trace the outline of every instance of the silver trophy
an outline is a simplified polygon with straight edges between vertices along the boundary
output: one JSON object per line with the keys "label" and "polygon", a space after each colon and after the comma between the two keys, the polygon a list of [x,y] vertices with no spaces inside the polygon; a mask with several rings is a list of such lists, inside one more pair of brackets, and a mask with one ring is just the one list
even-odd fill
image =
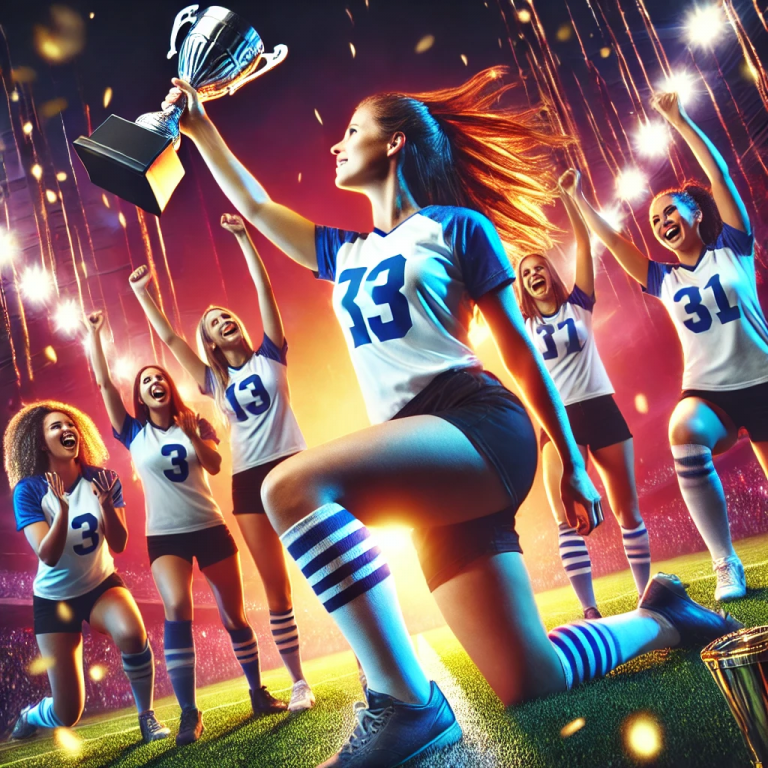
{"label": "silver trophy", "polygon": [[[73,144],[88,173],[91,182],[153,214],[160,215],[185,172],[176,153],[180,137],[179,124],[186,102],[185,97],[161,112],[146,113],[133,122],[112,115],[88,137],[79,137]],[[179,78],[189,83],[197,90],[202,101],[209,101],[234,92],[282,62],[287,54],[287,46],[277,45],[272,53],[265,53],[263,43],[257,32],[238,15],[222,7],[212,6],[198,13],[199,5],[190,5],[177,14],[171,35],[171,46],[166,58],[172,58],[176,53],[176,38],[181,27],[188,22],[192,25],[179,50]]]}

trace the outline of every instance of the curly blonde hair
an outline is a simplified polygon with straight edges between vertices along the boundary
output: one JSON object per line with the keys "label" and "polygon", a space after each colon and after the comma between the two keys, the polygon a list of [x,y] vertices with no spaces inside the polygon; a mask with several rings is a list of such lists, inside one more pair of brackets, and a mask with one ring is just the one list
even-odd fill
{"label": "curly blonde hair", "polygon": [[4,467],[12,489],[24,478],[45,473],[49,468],[48,457],[44,449],[43,423],[46,416],[54,412],[61,412],[70,418],[78,431],[80,439],[78,462],[92,466],[102,466],[109,454],[97,427],[89,416],[73,406],[54,400],[43,400],[25,406],[12,418],[5,431],[4,438]]}

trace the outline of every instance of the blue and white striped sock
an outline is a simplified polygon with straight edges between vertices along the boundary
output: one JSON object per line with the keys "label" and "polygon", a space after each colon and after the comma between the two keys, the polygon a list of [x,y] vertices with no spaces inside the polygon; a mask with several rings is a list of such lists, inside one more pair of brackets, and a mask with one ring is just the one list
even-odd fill
{"label": "blue and white striped sock", "polygon": [[597,621],[581,621],[553,629],[548,635],[558,655],[564,671],[568,689],[592,679],[604,676],[623,662],[619,642],[611,629],[604,623]]}
{"label": "blue and white striped sock", "polygon": [[330,503],[319,508],[283,533],[281,540],[297,563],[325,608],[329,611],[358,658],[372,690],[409,702],[424,702],[429,698],[430,685],[417,660],[402,617],[393,580],[387,563],[367,528],[348,511],[338,504]]}
{"label": "blue and white striped sock", "polygon": [[166,667],[176,698],[182,710],[196,709],[196,699],[195,650],[191,620],[181,621],[166,620],[164,627],[164,648]]}
{"label": "blue and white striped sock", "polygon": [[642,595],[650,577],[651,563],[649,536],[645,525],[642,521],[635,529],[628,529],[621,526],[623,546],[636,586],[638,594]]}
{"label": "blue and white striped sock", "polygon": [[27,713],[28,722],[37,727],[51,728],[62,727],[63,724],[56,715],[54,709],[53,697],[44,698]]}
{"label": "blue and white striped sock", "polygon": [[130,683],[137,709],[140,714],[153,709],[154,679],[155,675],[154,658],[152,650],[147,639],[144,649],[140,652],[133,654],[121,653],[123,669]]}
{"label": "blue and white striped sock", "polygon": [[256,691],[261,688],[260,666],[259,657],[258,642],[253,630],[249,625],[238,629],[228,630],[235,655],[243,670],[251,690]]}
{"label": "blue and white striped sock", "polygon": [[735,555],[731,540],[725,496],[721,482],[713,464],[711,450],[705,446],[693,444],[671,446],[676,471],[681,493],[691,516],[711,555],[713,560]]}
{"label": "blue and white striped sock", "polygon": [[274,612],[270,611],[270,629],[275,643],[282,657],[283,656],[299,652],[299,634],[293,609],[282,613]]}
{"label": "blue and white striped sock", "polygon": [[559,552],[564,569],[567,575],[583,609],[597,606],[593,588],[591,560],[584,537],[565,523],[561,523],[558,527]]}

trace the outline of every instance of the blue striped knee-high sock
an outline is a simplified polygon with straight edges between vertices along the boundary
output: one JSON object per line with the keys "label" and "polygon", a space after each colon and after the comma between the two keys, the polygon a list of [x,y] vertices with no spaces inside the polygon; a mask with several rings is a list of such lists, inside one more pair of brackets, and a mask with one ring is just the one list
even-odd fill
{"label": "blue striped knee-high sock", "polygon": [[651,563],[649,536],[645,525],[642,521],[634,530],[621,527],[623,546],[636,586],[638,594],[642,595],[650,577]]}
{"label": "blue striped knee-high sock", "polygon": [[568,689],[588,680],[604,676],[623,662],[619,641],[610,628],[600,621],[581,621],[553,629],[548,635],[557,653],[563,668]]}
{"label": "blue striped knee-high sock", "polygon": [[583,609],[596,606],[596,601],[593,589],[591,560],[584,537],[565,523],[561,523],[558,527],[559,552],[564,569],[567,575]]}
{"label": "blue striped knee-high sock", "polygon": [[124,671],[130,683],[137,709],[140,714],[153,709],[154,681],[155,674],[154,657],[151,647],[147,639],[144,649],[138,653],[132,654],[121,653]]}
{"label": "blue striped knee-high sock", "polygon": [[236,657],[242,668],[251,690],[256,691],[260,689],[261,685],[259,653],[257,639],[251,627],[248,625],[244,627],[232,630],[228,630]]}
{"label": "blue striped knee-high sock", "polygon": [[51,728],[62,727],[63,724],[56,715],[54,709],[53,697],[45,697],[36,705],[29,710],[27,716],[28,722],[37,727]]}
{"label": "blue striped knee-high sock", "polygon": [[167,671],[176,697],[180,707],[184,710],[196,709],[196,700],[195,649],[191,621],[180,621],[166,620],[164,627],[164,651]]}

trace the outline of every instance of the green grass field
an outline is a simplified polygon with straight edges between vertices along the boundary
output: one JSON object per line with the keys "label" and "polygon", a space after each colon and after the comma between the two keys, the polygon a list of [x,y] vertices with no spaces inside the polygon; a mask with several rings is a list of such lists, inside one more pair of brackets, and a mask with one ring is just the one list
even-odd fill
{"label": "green grass field", "polygon": [[[466,735],[461,745],[413,762],[414,768],[498,766],[606,768],[641,764],[626,752],[622,735],[624,721],[638,710],[652,714],[660,724],[664,745],[653,766],[748,767],[748,754],[736,725],[710,675],[695,652],[659,652],[622,666],[607,678],[560,695],[505,711],[448,630],[439,629],[415,637],[417,651],[428,672],[440,685],[454,707]],[[79,755],[64,753],[49,736],[25,744],[0,746],[0,766],[150,766],[224,768],[229,766],[310,767],[327,758],[343,741],[353,721],[352,703],[361,697],[356,667],[351,653],[316,659],[305,666],[319,700],[315,709],[297,716],[282,715],[250,721],[247,691],[241,679],[200,690],[199,703],[205,714],[206,731],[199,743],[178,750],[171,739],[150,745],[140,745],[135,713],[127,709],[84,720],[74,731],[81,740]],[[730,605],[731,612],[747,625],[768,624],[768,535],[738,542],[737,548],[747,569],[749,596]],[[688,593],[704,604],[712,605],[714,582],[708,557],[699,553],[656,564],[659,570],[676,573],[691,585]],[[617,613],[632,609],[636,600],[629,571],[596,580],[596,593],[603,613]],[[548,628],[579,617],[578,605],[569,587],[539,594],[539,603]],[[265,682],[275,695],[288,697],[289,679],[281,669],[264,673]],[[179,709],[172,699],[163,699],[156,706],[159,716],[176,730]],[[569,737],[560,736],[562,727],[577,718],[584,718],[585,726]]]}

